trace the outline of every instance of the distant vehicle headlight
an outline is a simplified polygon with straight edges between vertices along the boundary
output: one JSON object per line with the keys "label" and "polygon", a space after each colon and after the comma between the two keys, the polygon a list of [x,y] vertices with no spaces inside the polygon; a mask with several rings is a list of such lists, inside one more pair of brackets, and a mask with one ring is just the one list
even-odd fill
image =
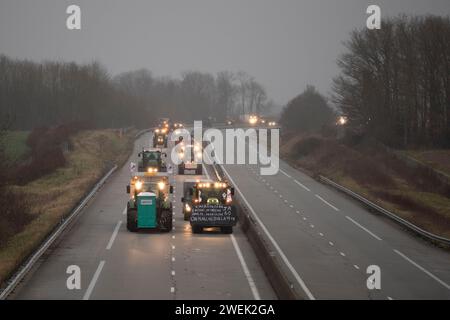
{"label": "distant vehicle headlight", "polygon": [[140,181],[136,181],[135,185],[135,189],[138,191],[142,189],[142,187],[143,183]]}

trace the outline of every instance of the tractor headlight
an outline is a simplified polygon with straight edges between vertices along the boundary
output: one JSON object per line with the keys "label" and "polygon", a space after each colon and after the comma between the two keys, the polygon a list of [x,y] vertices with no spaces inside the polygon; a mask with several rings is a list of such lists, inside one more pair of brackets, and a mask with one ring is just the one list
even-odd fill
{"label": "tractor headlight", "polygon": [[159,190],[163,191],[165,188],[165,183],[163,181],[159,181],[161,182],[158,182],[158,186]]}
{"label": "tractor headlight", "polygon": [[197,158],[201,158],[202,157],[202,153],[200,152],[199,152],[196,154]]}
{"label": "tractor headlight", "polygon": [[158,129],[156,129],[155,132],[158,133],[161,131]]}
{"label": "tractor headlight", "polygon": [[191,212],[192,209],[190,205],[186,203],[185,205],[185,209],[187,212]]}
{"label": "tractor headlight", "polygon": [[142,189],[143,183],[140,181],[136,181],[135,185],[135,189],[138,191]]}

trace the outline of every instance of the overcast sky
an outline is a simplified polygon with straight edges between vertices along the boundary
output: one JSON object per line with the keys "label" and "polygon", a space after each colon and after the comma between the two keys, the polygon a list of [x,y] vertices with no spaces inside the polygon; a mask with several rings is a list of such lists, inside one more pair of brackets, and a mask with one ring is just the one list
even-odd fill
{"label": "overcast sky", "polygon": [[[336,59],[343,50],[342,43],[352,29],[365,27],[366,9],[369,4],[379,4],[383,16],[392,16],[401,13],[450,15],[450,0],[380,0],[376,1],[356,0],[136,0],[0,0],[0,52],[9,56],[40,61],[47,59],[66,61],[89,62],[96,59],[106,66],[112,75],[125,71],[146,67],[158,76],[168,75],[179,78],[181,71],[194,70],[215,73],[222,70],[238,71],[243,70],[252,75],[266,87],[269,95],[278,103],[285,103],[303,90],[307,84],[312,84],[325,94],[329,93],[332,78],[337,74]],[[71,4],[80,5],[82,12],[82,31],[70,31],[66,29],[66,7]]]}

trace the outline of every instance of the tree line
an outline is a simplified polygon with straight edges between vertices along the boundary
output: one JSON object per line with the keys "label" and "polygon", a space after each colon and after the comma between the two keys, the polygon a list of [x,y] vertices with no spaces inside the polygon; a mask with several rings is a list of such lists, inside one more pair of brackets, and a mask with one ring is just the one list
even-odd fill
{"label": "tree line", "polygon": [[38,63],[25,60],[15,60],[0,54],[0,117],[11,121],[11,129],[31,129],[36,127],[51,126],[66,123],[80,123],[91,128],[136,126],[144,128],[154,124],[159,117],[167,116],[182,121],[211,118],[222,121],[243,113],[262,113],[274,103],[268,99],[265,88],[249,75],[243,72],[235,73],[224,71],[215,75],[193,71],[184,72],[180,78],[156,77],[149,71],[145,69],[123,73],[113,77],[103,66],[96,62],[85,64],[58,62],[48,62]]}
{"label": "tree line", "polygon": [[357,136],[372,136],[391,146],[404,148],[417,146],[450,147],[450,17],[422,16],[414,17],[400,16],[394,18],[384,19],[380,30],[361,29],[352,32],[349,40],[345,43],[346,51],[338,60],[338,65],[341,71],[339,76],[333,80],[334,101],[348,119],[348,131]]}

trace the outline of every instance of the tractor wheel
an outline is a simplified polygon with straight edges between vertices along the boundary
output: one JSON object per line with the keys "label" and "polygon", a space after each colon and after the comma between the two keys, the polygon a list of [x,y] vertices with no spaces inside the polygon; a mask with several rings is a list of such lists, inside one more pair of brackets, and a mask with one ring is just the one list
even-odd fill
{"label": "tractor wheel", "polygon": [[224,234],[232,234],[233,232],[233,228],[230,226],[226,226],[228,227],[221,227],[221,232]]}
{"label": "tractor wheel", "polygon": [[204,229],[200,226],[192,225],[192,230],[194,234],[198,234],[202,232],[203,230]]}
{"label": "tractor wheel", "polygon": [[127,229],[131,232],[135,232],[138,230],[137,225],[137,210],[135,209],[128,209],[127,212]]}
{"label": "tractor wheel", "polygon": [[161,231],[165,232],[169,232],[172,230],[172,226],[173,222],[172,212],[168,210],[163,210],[165,211],[162,211],[159,223],[160,229]]}

